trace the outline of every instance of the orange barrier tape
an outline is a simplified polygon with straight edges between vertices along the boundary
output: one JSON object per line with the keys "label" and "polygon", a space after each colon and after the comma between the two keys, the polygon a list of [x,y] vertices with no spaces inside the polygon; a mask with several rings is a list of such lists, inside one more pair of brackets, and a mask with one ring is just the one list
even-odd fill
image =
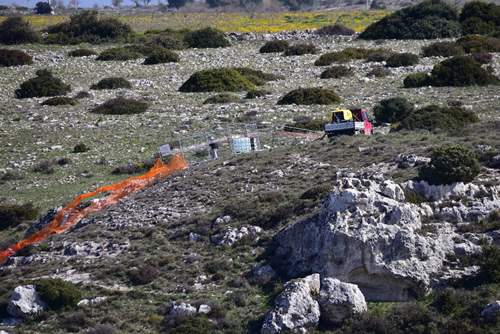
{"label": "orange barrier tape", "polygon": [[[105,186],[100,188],[95,191],[81,195],[60,211],[56,216],[46,227],[7,249],[7,250],[0,252],[0,262],[4,262],[10,256],[25,246],[41,241],[53,234],[62,232],[79,222],[86,215],[92,213],[97,212],[118,202],[124,197],[145,187],[157,180],[171,174],[176,171],[186,168],[188,165],[181,155],[176,155],[166,166],[159,158],[153,167],[149,171],[142,175],[130,178],[117,184]],[[111,193],[95,202],[81,211],[77,211],[76,207],[81,203],[84,198],[90,197],[104,191],[110,191]]]}

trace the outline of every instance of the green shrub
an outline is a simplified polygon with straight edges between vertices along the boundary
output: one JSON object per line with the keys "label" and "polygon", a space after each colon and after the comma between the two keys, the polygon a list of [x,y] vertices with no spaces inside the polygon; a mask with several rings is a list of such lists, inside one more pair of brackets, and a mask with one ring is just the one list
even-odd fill
{"label": "green shrub", "polygon": [[283,96],[277,103],[281,105],[287,104],[308,105],[316,104],[325,105],[338,103],[342,101],[338,95],[333,91],[328,89],[318,88],[298,88],[300,89],[293,90]]}
{"label": "green shrub", "polygon": [[74,50],[73,50],[68,53],[68,56],[73,57],[84,57],[89,56],[98,55],[98,53],[92,50],[85,48],[79,48]]}
{"label": "green shrub", "polygon": [[78,332],[87,325],[87,320],[84,313],[82,312],[74,312],[69,315],[64,317],[61,321],[60,323],[62,328],[66,329],[69,332]]}
{"label": "green shrub", "polygon": [[187,33],[184,38],[184,42],[191,48],[215,48],[226,47],[232,45],[225,38],[223,32],[215,28],[209,27],[197,30]]}
{"label": "green shrub", "polygon": [[43,161],[36,165],[33,169],[34,172],[38,172],[48,174],[53,174],[55,171],[54,167],[57,163],[57,160],[53,158],[49,159],[47,159]]}
{"label": "green shrub", "polygon": [[486,282],[495,283],[500,283],[500,248],[494,244],[489,246],[483,246],[482,249],[480,272]]}
{"label": "green shrub", "polygon": [[86,332],[88,334],[114,334],[115,332],[115,328],[110,325],[98,325],[94,327],[93,327]]}
{"label": "green shrub", "polygon": [[159,272],[157,268],[153,266],[149,265],[144,266],[140,267],[132,272],[130,279],[134,284],[139,285],[143,285],[151,282],[159,276]]}
{"label": "green shrub", "polygon": [[400,128],[412,130],[415,129],[425,129],[431,131],[438,128],[444,131],[454,131],[459,129],[470,123],[475,123],[479,121],[476,115],[472,111],[458,107],[442,107],[435,105],[430,105],[412,112],[401,121]]}
{"label": "green shrub", "polygon": [[110,17],[98,18],[98,12],[86,10],[70,15],[70,21],[58,24],[48,27],[47,32],[50,34],[44,38],[44,42],[50,44],[59,44],[63,45],[72,44],[89,43],[94,44],[106,42],[126,40],[132,32],[131,27],[127,24],[121,23],[118,19]]}
{"label": "green shrub", "polygon": [[135,114],[144,113],[148,107],[148,103],[139,101],[133,99],[129,99],[122,97],[118,97],[109,100],[103,104],[100,105],[92,109],[90,112],[94,113],[103,114],[121,115],[128,114]]}
{"label": "green shrub", "polygon": [[277,80],[284,79],[284,77],[280,75],[265,73],[259,70],[254,70],[249,68],[243,67],[237,67],[232,69],[236,70],[239,74],[243,76],[255,85],[259,86],[263,85],[269,81],[273,81]]}
{"label": "green shrub", "polygon": [[489,34],[499,29],[500,23],[500,6],[492,3],[486,3],[479,1],[473,1],[465,4],[460,14],[460,22],[463,35],[464,34]]}
{"label": "green shrub", "polygon": [[412,88],[421,87],[425,86],[432,85],[432,83],[429,76],[427,72],[418,72],[416,73],[412,73],[407,76],[404,80],[403,83],[405,88]]}
{"label": "green shrub", "polygon": [[0,43],[10,45],[17,44],[30,43],[34,43],[38,42],[41,38],[39,33],[35,32],[26,20],[21,16],[10,16],[0,23]]}
{"label": "green shrub", "polygon": [[32,57],[24,52],[19,50],[4,49],[0,49],[0,67],[20,66],[25,65],[33,64]]}
{"label": "green shrub", "polygon": [[414,204],[419,205],[423,203],[427,202],[426,198],[422,196],[422,194],[417,191],[413,190],[407,190],[409,191],[404,191],[405,199],[406,202]]}
{"label": "green shrub", "polygon": [[134,45],[129,45],[123,46],[132,53],[137,53],[143,56],[147,57],[151,55],[156,52],[165,50],[166,49],[160,46],[155,46],[136,44],[132,44]]}
{"label": "green shrub", "polygon": [[289,47],[289,42],[285,40],[271,40],[273,41],[268,41],[260,48],[259,52],[262,53],[270,53],[285,52]]}
{"label": "green shrub", "polygon": [[367,77],[372,77],[370,76],[377,77],[384,77],[390,75],[391,75],[391,71],[382,67],[373,67],[371,71],[366,74]]}
{"label": "green shrub", "polygon": [[245,99],[252,99],[265,96],[269,94],[270,94],[270,92],[265,90],[260,90],[254,89],[249,91],[248,91],[245,97]]}
{"label": "green shrub", "polygon": [[312,117],[306,116],[301,116],[294,118],[294,122],[290,124],[287,124],[284,129],[292,128],[307,129],[307,130],[318,131],[323,131],[324,129],[324,125],[329,122],[328,121],[324,119],[319,118],[317,119],[313,119]]}
{"label": "green shrub", "polygon": [[321,36],[343,35],[353,35],[355,34],[355,30],[349,28],[341,24],[334,24],[332,25],[324,26],[319,29],[315,31],[315,33]]}
{"label": "green shrub", "polygon": [[162,36],[160,35],[149,39],[146,43],[146,45],[151,46],[159,46],[167,49],[174,50],[182,50],[187,48],[187,44],[182,40],[178,38],[166,36]]}
{"label": "green shrub", "polygon": [[73,153],[82,153],[86,152],[90,150],[84,143],[78,143],[78,144],[74,146]]}
{"label": "green shrub", "polygon": [[100,53],[96,60],[109,61],[114,60],[118,60],[123,61],[135,59],[143,57],[142,56],[142,54],[138,52],[132,51],[128,48],[124,47],[115,47],[117,48],[113,48],[107,49]]}
{"label": "green shrub", "polygon": [[39,215],[39,209],[35,207],[30,203],[20,205],[0,205],[0,230],[3,230],[9,227],[15,227],[24,222],[37,219]]}
{"label": "green shrub", "polygon": [[396,53],[392,55],[386,60],[386,66],[389,67],[395,67],[412,66],[419,63],[419,56],[411,53]]}
{"label": "green shrub", "polygon": [[406,7],[395,12],[368,26],[359,36],[360,39],[376,40],[379,39],[422,39],[441,38],[456,37],[460,35],[460,25],[458,21],[458,13],[455,8],[441,0],[425,0],[418,5]]}
{"label": "green shrub", "polygon": [[40,15],[46,14],[50,14],[52,12],[52,8],[50,4],[48,2],[44,2],[40,1],[41,2],[37,2],[35,6],[35,12]]}
{"label": "green shrub", "polygon": [[[348,62],[354,59],[364,59],[369,57],[370,55],[380,53],[385,53],[390,52],[384,49],[372,49],[358,48],[348,47],[341,51],[329,53],[323,55],[315,62],[314,66],[326,66],[331,64],[334,62],[343,63]],[[375,61],[374,59],[369,61]]]}
{"label": "green shrub", "polygon": [[178,90],[182,92],[230,92],[254,89],[254,84],[249,80],[240,74],[237,70],[229,68],[220,68],[218,69],[203,70],[194,73]]}
{"label": "green shrub", "polygon": [[54,279],[43,279],[36,283],[36,287],[39,295],[42,300],[48,304],[50,308],[54,309],[54,310],[66,307],[74,307],[81,299],[83,294],[81,290],[72,284],[63,280],[59,278]]}
{"label": "green shrub", "polygon": [[79,103],[77,99],[68,97],[52,97],[54,98],[50,98],[42,102],[42,105],[56,106],[61,105],[71,105],[73,106],[78,104]]}
{"label": "green shrub", "polygon": [[28,80],[22,83],[19,89],[18,88],[15,92],[17,98],[25,98],[38,97],[53,96],[64,95],[71,91],[70,85],[64,84],[59,78],[55,78],[52,74],[52,72],[46,69],[41,69],[36,72],[37,77]]}
{"label": "green shrub", "polygon": [[419,177],[431,184],[450,184],[454,182],[470,182],[479,174],[480,168],[473,152],[464,146],[456,145],[444,145],[434,150],[431,156],[431,160],[428,165],[422,166],[419,170]]}
{"label": "green shrub", "polygon": [[435,66],[432,71],[430,79],[433,86],[457,86],[461,87],[474,85],[481,86],[498,83],[498,78],[481,68],[481,65],[471,58],[464,56],[458,56],[450,59],[447,59]]}
{"label": "green shrub", "polygon": [[19,180],[24,179],[24,176],[17,170],[7,170],[4,175],[0,178],[0,180],[5,181]]}
{"label": "green shrub", "polygon": [[76,99],[80,99],[87,98],[91,97],[91,94],[89,92],[85,91],[82,91],[78,92],[75,96]]}
{"label": "green shrub", "polygon": [[202,103],[205,104],[222,104],[234,102],[235,102],[241,99],[237,96],[232,94],[226,93],[222,93],[208,98]]}
{"label": "green shrub", "polygon": [[453,42],[444,41],[446,42],[435,42],[429,45],[422,48],[422,55],[425,57],[439,56],[446,57],[456,56],[465,54],[462,47]]}
{"label": "green shrub", "polygon": [[184,317],[178,319],[175,327],[169,327],[169,334],[183,334],[187,333],[194,334],[208,334],[215,333],[214,328],[213,330],[212,324],[206,315],[198,313],[192,316]]}
{"label": "green shrub", "polygon": [[287,48],[284,53],[285,56],[291,56],[309,54],[315,54],[319,51],[318,50],[314,44],[310,43],[298,43]]}
{"label": "green shrub", "polygon": [[161,49],[163,50],[159,50],[155,51],[145,59],[144,64],[147,65],[164,63],[175,62],[179,62],[180,58],[178,54],[170,50],[166,49]]}
{"label": "green shrub", "polygon": [[333,66],[323,71],[320,76],[321,79],[337,78],[348,77],[354,76],[354,72],[349,68],[341,65],[339,66]]}
{"label": "green shrub", "polygon": [[378,62],[387,61],[388,58],[395,54],[395,52],[390,51],[386,51],[384,52],[374,52],[370,54],[366,57],[366,62]]}
{"label": "green shrub", "polygon": [[473,53],[469,56],[480,64],[487,64],[492,62],[493,60],[493,55],[490,53],[479,52],[477,53]]}
{"label": "green shrub", "polygon": [[386,122],[391,123],[400,122],[414,111],[414,105],[406,99],[402,97],[396,97],[392,98],[386,99],[377,103],[372,111],[377,122]]}
{"label": "green shrub", "polygon": [[469,35],[459,38],[456,42],[457,45],[461,46],[466,53],[487,52],[500,52],[500,40],[496,38],[489,38],[484,36],[476,35]]}
{"label": "green shrub", "polygon": [[124,78],[122,77],[108,77],[110,78],[105,78],[101,80],[96,84],[91,85],[90,89],[96,90],[109,89],[130,88],[132,88],[132,84]]}

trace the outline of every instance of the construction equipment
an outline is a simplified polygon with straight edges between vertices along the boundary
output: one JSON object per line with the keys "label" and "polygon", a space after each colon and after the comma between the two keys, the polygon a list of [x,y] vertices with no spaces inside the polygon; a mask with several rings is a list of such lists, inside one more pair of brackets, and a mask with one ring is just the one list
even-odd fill
{"label": "construction equipment", "polygon": [[366,110],[362,109],[338,109],[331,112],[330,123],[325,124],[325,134],[329,137],[345,135],[352,135],[356,134],[373,135],[373,127],[371,123],[372,120],[368,118]]}

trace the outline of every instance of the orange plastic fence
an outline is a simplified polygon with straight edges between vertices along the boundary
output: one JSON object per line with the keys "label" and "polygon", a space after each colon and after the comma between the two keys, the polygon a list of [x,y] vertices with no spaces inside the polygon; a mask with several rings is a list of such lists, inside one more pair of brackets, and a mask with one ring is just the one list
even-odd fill
{"label": "orange plastic fence", "polygon": [[[188,165],[181,155],[175,155],[170,162],[166,165],[159,159],[153,167],[146,173],[142,175],[130,178],[119,183],[102,187],[92,192],[81,195],[60,211],[56,216],[46,227],[7,249],[7,250],[0,252],[0,262],[4,262],[10,256],[25,246],[41,241],[53,234],[62,232],[79,222],[85,216],[90,213],[97,212],[118,202],[124,197],[145,187],[157,180],[171,174],[176,171],[186,168]],[[85,198],[93,196],[101,192],[107,192],[108,190],[112,193],[96,201],[84,209],[79,212],[76,208],[82,201]]]}

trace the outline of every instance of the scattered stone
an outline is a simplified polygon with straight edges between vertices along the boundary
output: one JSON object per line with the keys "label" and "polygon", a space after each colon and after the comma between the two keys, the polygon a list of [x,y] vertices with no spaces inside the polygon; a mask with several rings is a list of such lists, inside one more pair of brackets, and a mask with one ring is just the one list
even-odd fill
{"label": "scattered stone", "polygon": [[198,312],[201,313],[209,313],[211,311],[211,307],[209,305],[203,304],[199,306]]}
{"label": "scattered stone", "polygon": [[96,297],[92,299],[83,299],[77,303],[78,306],[83,305],[92,305],[100,303],[107,299],[107,297]]}
{"label": "scattered stone", "polygon": [[177,306],[175,302],[173,302],[169,312],[170,315],[174,315],[182,317],[187,317],[197,312],[196,308],[187,303],[182,303],[178,305]]}

